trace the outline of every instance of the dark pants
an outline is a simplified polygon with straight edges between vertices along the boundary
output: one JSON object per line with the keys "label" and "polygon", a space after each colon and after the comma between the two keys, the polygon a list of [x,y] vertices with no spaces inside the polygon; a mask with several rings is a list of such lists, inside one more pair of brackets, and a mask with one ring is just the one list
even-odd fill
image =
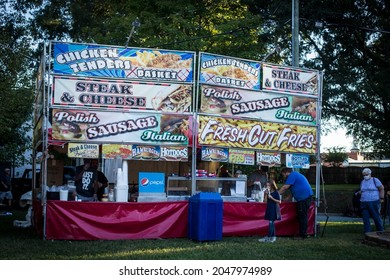
{"label": "dark pants", "polygon": [[299,236],[303,238],[305,238],[307,237],[308,217],[308,212],[310,205],[312,201],[312,197],[311,196],[307,198],[297,202],[297,213],[299,225]]}

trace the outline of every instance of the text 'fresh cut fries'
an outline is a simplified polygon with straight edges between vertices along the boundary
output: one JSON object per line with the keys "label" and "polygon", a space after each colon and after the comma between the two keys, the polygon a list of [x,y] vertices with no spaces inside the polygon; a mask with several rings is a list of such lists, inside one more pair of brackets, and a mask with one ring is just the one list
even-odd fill
{"label": "text 'fresh cut fries'", "polygon": [[201,145],[208,145],[223,146],[254,149],[273,150],[289,152],[316,153],[316,131],[315,127],[303,126],[261,122],[250,120],[240,120],[217,117],[199,116],[199,122],[200,126],[198,136],[198,140]]}

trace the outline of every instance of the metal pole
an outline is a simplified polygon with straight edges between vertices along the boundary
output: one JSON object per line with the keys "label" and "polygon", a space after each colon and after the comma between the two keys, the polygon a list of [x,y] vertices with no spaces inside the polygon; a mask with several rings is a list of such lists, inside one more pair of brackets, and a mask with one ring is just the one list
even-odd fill
{"label": "metal pole", "polygon": [[131,38],[134,33],[136,28],[137,28],[142,24],[139,21],[138,17],[133,21],[132,26],[132,28],[126,42],[125,47],[127,48]]}
{"label": "metal pole", "polygon": [[292,66],[298,67],[299,65],[299,0],[292,0]]}
{"label": "metal pole", "polygon": [[[316,162],[316,191],[315,198],[316,196],[315,213],[315,234],[317,237],[317,215],[318,209],[320,206],[320,197],[321,175],[321,153],[320,149],[321,145],[321,139],[320,135],[321,129],[321,124],[320,119],[321,121],[322,103],[322,99],[323,77],[323,73],[321,72],[320,71],[319,76],[317,82],[318,86],[319,94],[318,92],[317,109],[317,139]],[[326,226],[326,222],[325,225],[324,230]]]}

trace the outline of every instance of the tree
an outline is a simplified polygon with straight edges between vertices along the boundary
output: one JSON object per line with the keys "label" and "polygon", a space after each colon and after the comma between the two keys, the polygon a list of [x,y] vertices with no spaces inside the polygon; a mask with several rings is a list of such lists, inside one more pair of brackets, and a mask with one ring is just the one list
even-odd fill
{"label": "tree", "polygon": [[342,147],[332,147],[327,149],[327,153],[324,158],[324,161],[331,164],[331,165],[335,167],[339,167],[344,161],[348,159],[348,155]]}
{"label": "tree", "polygon": [[[141,25],[130,41],[129,46],[204,51],[257,60],[261,60],[278,45],[282,51],[268,58],[272,62],[291,65],[291,2],[280,1],[250,0],[231,1],[225,0],[214,1],[210,0],[156,1],[148,0],[128,1],[116,0],[108,1],[57,0],[45,2],[40,6],[40,1],[23,1],[23,3],[37,4],[32,25],[36,39],[58,39],[69,38],[75,41],[117,45],[124,45],[134,20],[138,17]],[[322,108],[322,119],[337,118],[345,127],[362,149],[390,155],[390,142],[386,140],[390,130],[390,91],[389,87],[390,57],[390,11],[388,1],[368,0],[331,0],[327,1],[307,0],[300,0],[300,66],[324,71],[324,78]],[[319,23],[323,23],[323,27],[318,29]]]}
{"label": "tree", "polygon": [[[328,118],[335,117],[346,127],[362,150],[372,150],[376,153],[390,155],[390,143],[387,139],[390,132],[390,82],[388,78],[390,74],[390,11],[388,1],[330,1],[325,2],[311,1],[305,1],[302,9],[302,29],[303,44],[313,45],[319,56],[307,65],[325,70],[324,80],[323,117]],[[323,27],[315,30],[315,21],[323,23]]]}
{"label": "tree", "polygon": [[33,96],[32,76],[33,74],[30,68],[30,63],[32,60],[30,54],[30,45],[28,40],[23,16],[17,6],[12,6],[13,2],[0,8],[0,46],[0,104],[2,105],[0,113],[0,161],[6,161],[16,163],[23,160],[23,152],[31,146],[31,140],[27,133],[31,128],[29,122],[31,117]]}
{"label": "tree", "polygon": [[213,52],[231,56],[237,56],[245,58],[260,59],[266,52],[266,42],[258,40],[258,29],[261,24],[261,18],[249,11],[247,6],[237,1],[222,0],[218,1],[205,0],[201,1],[194,0],[174,1],[163,0],[159,1],[128,1],[114,0],[109,2],[94,0],[88,1],[74,0],[72,1],[51,1],[37,10],[34,14],[32,25],[37,40],[70,38],[76,42],[97,43],[123,46],[127,39],[134,20],[138,18],[141,24],[130,40],[129,46]]}

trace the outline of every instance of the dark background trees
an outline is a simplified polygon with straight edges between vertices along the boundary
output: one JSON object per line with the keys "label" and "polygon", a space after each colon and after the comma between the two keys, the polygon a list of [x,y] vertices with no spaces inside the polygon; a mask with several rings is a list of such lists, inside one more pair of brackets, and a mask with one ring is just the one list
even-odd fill
{"label": "dark background trees", "polygon": [[[11,52],[1,54],[12,58],[13,64],[3,64],[11,85],[1,82],[3,88],[20,88],[21,82],[14,79],[23,73],[29,77],[23,81],[23,88],[32,89],[33,72],[25,56],[14,53],[29,55],[29,46],[37,53],[46,40],[65,40],[77,42],[117,45],[124,46],[127,40],[134,21],[138,18],[141,25],[136,28],[129,43],[130,47],[144,47],[199,51],[203,51],[248,59],[261,60],[279,46],[281,51],[268,57],[267,61],[291,66],[291,1],[242,0],[238,1],[218,0],[162,0],[158,1],[146,0],[113,0],[109,1],[55,0],[49,1],[29,0],[5,1],[15,3],[16,13],[3,15],[4,22],[21,29],[21,34],[5,33],[0,36],[1,43],[12,48]],[[390,14],[389,9],[390,1],[368,0],[329,0],[325,1],[311,0],[300,0],[299,16],[300,46],[300,66],[324,71],[322,110],[322,119],[337,119],[347,130],[362,150],[372,150],[381,154],[390,155],[390,143],[387,139],[390,132],[389,112],[390,108],[390,72]],[[28,34],[37,45],[29,45],[25,39]],[[30,11],[30,16],[23,18],[21,11]],[[7,30],[7,24],[2,25],[2,29]],[[9,48],[2,48],[3,53]],[[13,96],[19,96],[16,91]]]}
{"label": "dark background trees", "polygon": [[28,132],[31,128],[29,121],[31,117],[33,99],[34,97],[32,74],[33,76],[34,58],[31,56],[30,43],[24,17],[22,11],[16,6],[9,5],[0,6],[0,102],[1,106],[0,115],[0,162],[12,162],[16,164],[24,159],[24,150],[31,148],[30,139]]}

